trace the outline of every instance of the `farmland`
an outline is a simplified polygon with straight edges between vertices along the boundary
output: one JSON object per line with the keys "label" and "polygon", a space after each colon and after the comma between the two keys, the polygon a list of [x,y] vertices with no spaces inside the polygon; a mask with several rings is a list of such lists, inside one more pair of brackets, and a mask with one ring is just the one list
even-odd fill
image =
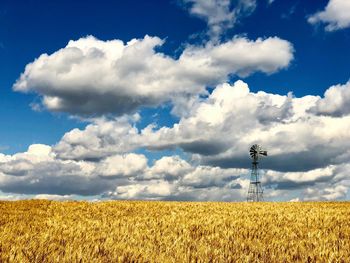
{"label": "farmland", "polygon": [[28,200],[29,201],[0,202],[0,262],[150,262],[273,262],[350,262],[350,203],[344,202],[266,203],[245,203],[130,201],[81,202],[74,201],[67,202]]}

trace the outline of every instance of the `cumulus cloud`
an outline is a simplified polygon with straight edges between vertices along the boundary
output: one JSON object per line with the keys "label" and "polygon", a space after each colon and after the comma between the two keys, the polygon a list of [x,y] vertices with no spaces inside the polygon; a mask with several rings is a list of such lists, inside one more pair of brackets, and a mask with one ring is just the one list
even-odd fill
{"label": "cumulus cloud", "polygon": [[114,192],[108,193],[108,197],[114,197],[120,199],[154,199],[159,200],[167,197],[174,193],[174,185],[166,181],[162,180],[156,180],[152,181],[148,181],[141,183],[136,183],[123,186],[117,186]]}
{"label": "cumulus cloud", "polygon": [[280,172],[269,170],[264,174],[263,179],[263,184],[267,185],[271,184],[276,186],[276,188],[281,189],[292,189],[299,188],[305,186],[311,187],[316,185],[317,183],[322,182],[332,181],[336,174],[336,166],[332,165],[323,168],[319,168],[311,170],[304,172]]}
{"label": "cumulus cloud", "polygon": [[333,187],[319,188],[307,188],[304,192],[304,196],[303,200],[307,201],[324,200],[328,201],[333,200],[337,200],[342,199],[347,196],[346,195],[348,191],[348,187],[342,185],[338,185]]}
{"label": "cumulus cloud", "polygon": [[[194,102],[187,114],[171,127],[157,127],[150,125],[141,130],[137,129],[129,119],[119,120],[98,119],[83,130],[75,130],[66,134],[62,139],[53,149],[56,155],[61,159],[87,160],[97,160],[115,154],[124,154],[123,150],[130,151],[140,148],[145,148],[151,150],[158,150],[179,148],[190,155],[193,160],[203,165],[216,166],[224,168],[246,168],[250,166],[250,161],[247,157],[247,152],[250,146],[255,143],[261,143],[268,151],[270,156],[263,161],[264,168],[282,172],[304,172],[329,166],[344,163],[350,155],[349,146],[350,115],[330,115],[324,116],[315,111],[324,99],[317,96],[294,97],[291,93],[286,95],[280,95],[263,92],[251,92],[247,84],[242,81],[238,81],[232,85],[226,83],[218,85],[208,97],[199,99]],[[149,178],[156,179],[167,177],[162,173],[157,173],[161,168],[155,169]],[[161,161],[165,163],[173,162],[187,170],[186,164],[180,164],[174,159],[169,158]],[[177,175],[169,172],[167,178],[176,178]],[[340,104],[339,109],[345,110],[344,104]],[[160,163],[154,167],[162,167]]]}
{"label": "cumulus cloud", "polygon": [[185,174],[194,169],[192,167],[189,163],[182,159],[178,156],[165,156],[160,159],[156,161],[152,167],[147,171],[148,172],[141,177],[144,179],[165,179],[169,181],[176,180],[183,176]]}
{"label": "cumulus cloud", "polygon": [[144,156],[131,153],[123,155],[112,155],[98,162],[66,160],[58,159],[56,155],[52,151],[50,146],[44,145],[31,145],[27,152],[10,155],[0,155],[0,190],[7,192],[25,194],[73,195],[71,194],[86,195],[97,195],[114,188],[116,184],[125,184],[129,179],[145,169],[147,160]]}
{"label": "cumulus cloud", "polygon": [[128,177],[137,175],[139,173],[143,173],[147,165],[147,160],[145,156],[131,153],[129,154],[112,156],[108,157],[99,163],[97,168],[95,172],[99,175],[106,178],[122,177],[126,176]]}
{"label": "cumulus cloud", "polygon": [[[23,153],[19,153],[12,155],[0,155],[0,189],[4,192],[8,192],[26,194],[54,194],[63,195],[75,193],[85,195],[96,194],[109,185],[106,182],[94,180],[92,172],[95,168],[93,165],[87,162],[81,162],[58,160],[52,152],[50,146],[44,145],[31,145],[27,151]],[[11,167],[10,172],[6,167]],[[26,164],[25,168],[22,163]]]}
{"label": "cumulus cloud", "polygon": [[206,85],[214,85],[225,80],[231,74],[246,76],[258,71],[270,74],[288,66],[293,57],[293,44],[274,36],[266,39],[249,40],[243,37],[236,37],[222,44],[207,43],[203,46],[188,46],[177,60],[154,49],[159,46],[163,45],[164,41],[157,37],[146,36],[142,39],[134,39],[126,43],[120,40],[103,41],[90,36],[75,41],[69,41],[68,45],[50,55],[44,53],[34,61],[26,66],[25,70],[13,86],[14,91],[38,93],[42,98],[41,105],[35,107],[44,107],[52,111],[67,112],[76,115],[98,115],[112,113],[119,115],[132,112],[141,106],[155,106],[167,101],[176,102],[181,96],[186,98],[206,93]]}
{"label": "cumulus cloud", "polygon": [[312,170],[305,172],[292,172],[282,173],[274,171],[266,171],[263,176],[263,184],[265,185],[265,189],[269,198],[283,198],[287,200],[294,196],[294,201],[306,201],[327,200],[325,201],[346,199],[349,192],[350,184],[350,179],[348,175],[349,174],[350,166],[348,163],[343,163],[338,165],[330,165],[326,167]]}
{"label": "cumulus cloud", "polygon": [[77,160],[85,160],[96,161],[102,158],[115,154],[126,153],[140,146],[140,140],[137,128],[132,123],[138,120],[139,116],[137,114],[131,117],[122,117],[114,119],[99,118],[93,120],[93,123],[87,125],[84,130],[74,129],[66,133],[60,141],[54,147],[54,151],[59,158],[68,160],[72,159]]}
{"label": "cumulus cloud", "polygon": [[193,201],[243,201],[246,194],[244,190],[240,189],[233,189],[229,187],[219,187],[195,188],[175,185],[165,181],[154,180],[145,182],[142,184],[134,184],[123,187],[119,187],[114,191],[107,193],[105,197],[113,199],[131,199],[162,200]]}
{"label": "cumulus cloud", "polygon": [[332,86],[328,89],[326,91],[323,98],[317,101],[316,105],[310,110],[317,114],[323,115],[336,116],[342,116],[350,114],[350,80],[346,84],[342,85],[340,84]]}
{"label": "cumulus cloud", "polygon": [[239,76],[244,77],[258,71],[270,74],[288,66],[293,58],[294,49],[291,43],[276,37],[270,37],[265,39],[259,38],[254,42],[243,37],[235,37],[229,41],[219,44],[207,43],[204,47],[192,46],[188,46],[183,52],[179,61],[184,61],[194,75],[200,74],[207,84],[218,84],[219,80],[224,80],[228,74],[233,73]]}
{"label": "cumulus cloud", "polygon": [[37,144],[29,145],[28,151],[24,153],[19,153],[13,156],[7,156],[0,153],[0,172],[11,175],[17,176],[21,176],[26,175],[27,172],[33,168],[35,164],[45,161],[51,158],[51,147],[46,145]]}
{"label": "cumulus cloud", "polygon": [[[139,119],[138,115],[109,118],[94,118],[85,129],[68,132],[56,146],[32,145],[27,152],[13,155],[0,155],[0,191],[23,194],[80,195],[101,195],[106,198],[127,199],[206,200],[244,200],[248,185],[250,161],[247,149],[254,143],[262,144],[268,151],[269,156],[261,161],[261,167],[267,171],[262,176],[266,190],[265,195],[268,200],[281,198],[286,201],[297,197],[291,193],[298,191],[300,200],[319,199],[331,200],[344,198],[350,186],[348,175],[350,168],[347,164],[350,156],[350,117],[344,101],[340,103],[329,96],[334,96],[334,89],[342,94],[342,98],[346,98],[344,91],[348,89],[348,84],[331,87],[325,94],[324,98],[313,96],[296,97],[292,94],[282,95],[261,92],[251,92],[247,84],[242,81],[238,81],[233,84],[224,83],[217,86],[209,96],[197,99],[192,102],[188,112],[171,127],[158,127],[151,125],[139,130],[135,124]],[[179,148],[188,155],[187,161],[178,156],[165,156],[151,164],[144,155],[131,153],[143,148],[150,150],[159,150]],[[328,99],[336,105],[325,114],[322,102]],[[323,189],[315,192],[312,188]]]}
{"label": "cumulus cloud", "polygon": [[209,0],[205,1],[197,0],[182,0],[186,9],[187,7],[190,14],[204,20],[207,23],[209,30],[208,34],[214,39],[219,37],[226,30],[233,27],[236,22],[242,17],[251,14],[255,9],[257,4],[255,0],[241,0],[234,2],[230,0]]}
{"label": "cumulus cloud", "polygon": [[[244,199],[245,188],[247,185],[247,180],[243,178],[247,175],[248,170],[244,169],[223,169],[216,167],[196,165],[192,165],[178,156],[165,156],[155,162],[152,166],[147,168],[143,175],[135,177],[133,182],[129,184],[115,187],[116,189],[105,194],[108,198],[127,199],[141,199],[174,200],[228,200],[228,197],[232,198],[234,196],[239,200]],[[220,191],[226,194],[220,195]],[[226,195],[230,191],[230,195]]]}
{"label": "cumulus cloud", "polygon": [[185,175],[181,183],[186,186],[191,186],[195,188],[221,187],[227,186],[232,189],[241,189],[242,187],[240,181],[235,179],[248,174],[248,170],[244,169],[222,169],[218,167],[204,166],[199,166],[189,173]]}
{"label": "cumulus cloud", "polygon": [[[184,200],[188,198],[193,199],[197,188],[216,189],[217,194],[222,189],[230,189],[239,192],[232,194],[238,197],[242,195],[242,182],[247,183],[239,178],[241,172],[247,173],[247,170],[222,169],[217,167],[195,166],[177,156],[167,156],[155,161],[153,165],[149,166],[146,157],[141,154],[130,153],[119,155],[112,155],[97,161],[79,161],[59,159],[52,151],[51,147],[46,145],[31,145],[27,152],[10,155],[0,155],[0,190],[5,193],[11,193],[5,197],[0,195],[0,199],[12,200],[30,198],[40,199],[61,200],[75,199],[77,195],[91,196],[96,195],[107,198],[126,199],[151,199]],[[30,165],[25,168],[25,173],[21,173],[24,169],[21,163],[25,160]],[[12,167],[11,173],[5,168],[9,163]],[[212,196],[208,195],[207,200],[214,200]],[[19,163],[13,163],[14,159]]]}
{"label": "cumulus cloud", "polygon": [[[178,156],[166,156],[156,161],[150,166],[143,164],[137,166],[137,161],[146,159],[143,155],[131,154],[105,158],[99,162],[67,161],[59,160],[51,156],[41,160],[30,168],[24,176],[17,176],[0,172],[0,191],[11,193],[7,195],[0,195],[0,199],[11,200],[25,199],[29,197],[39,199],[62,200],[75,199],[77,195],[98,195],[102,198],[115,199],[180,200],[202,200],[241,201],[245,199],[249,183],[249,169],[224,168],[192,164],[182,159]],[[339,165],[332,165],[327,167],[305,172],[280,172],[267,170],[262,176],[266,200],[282,200],[290,198],[294,191],[302,192],[301,200],[330,200],[344,198],[350,185],[350,180],[348,176],[349,166]],[[12,158],[24,158],[28,151],[19,155],[7,156],[7,162]],[[101,171],[106,173],[101,177]],[[133,160],[132,166],[128,161]]]}
{"label": "cumulus cloud", "polygon": [[193,153],[193,158],[205,165],[218,166],[226,168],[243,168],[249,166],[250,161],[247,157],[247,151],[252,144],[259,143],[268,149],[270,156],[263,161],[264,168],[280,171],[306,171],[325,167],[329,165],[343,163],[349,154],[349,142],[350,116],[335,117],[329,116],[318,116],[310,111],[322,99],[317,96],[306,96],[297,98],[290,94],[284,96],[262,92],[252,93],[244,82],[238,81],[233,85],[225,84],[217,86],[208,98],[198,102],[187,117],[183,118],[172,127],[164,127],[157,130],[151,130],[143,131],[150,142],[151,149],[179,147],[185,151]]}
{"label": "cumulus cloud", "polygon": [[347,0],[330,0],[324,10],[316,13],[312,15],[308,18],[308,22],[312,24],[322,23],[326,23],[325,31],[334,31],[350,27],[350,2]]}

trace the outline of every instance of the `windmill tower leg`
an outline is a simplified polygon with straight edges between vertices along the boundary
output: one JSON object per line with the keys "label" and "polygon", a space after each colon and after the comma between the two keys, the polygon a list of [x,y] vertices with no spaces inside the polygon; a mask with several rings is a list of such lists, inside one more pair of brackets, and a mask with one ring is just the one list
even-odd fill
{"label": "windmill tower leg", "polygon": [[253,161],[252,166],[250,182],[247,199],[247,201],[252,202],[256,202],[263,201],[263,192],[259,176],[258,167],[257,168],[258,163],[257,161]]}

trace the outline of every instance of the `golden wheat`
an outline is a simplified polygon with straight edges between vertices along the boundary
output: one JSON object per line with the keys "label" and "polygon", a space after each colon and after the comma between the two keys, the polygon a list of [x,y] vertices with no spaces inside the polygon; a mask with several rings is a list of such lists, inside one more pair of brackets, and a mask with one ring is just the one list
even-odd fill
{"label": "golden wheat", "polygon": [[0,262],[176,262],[345,262],[350,262],[350,203],[254,203],[170,202],[119,201],[95,202],[60,202],[32,200],[34,201],[0,202]]}

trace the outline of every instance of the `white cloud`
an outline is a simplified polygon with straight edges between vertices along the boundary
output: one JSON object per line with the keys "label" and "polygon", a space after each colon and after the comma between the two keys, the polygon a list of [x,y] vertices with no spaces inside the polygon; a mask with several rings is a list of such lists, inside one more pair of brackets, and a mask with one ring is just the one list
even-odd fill
{"label": "white cloud", "polygon": [[74,129],[66,133],[60,141],[54,146],[54,150],[58,157],[62,159],[94,160],[103,158],[115,154],[126,153],[140,146],[140,140],[138,130],[130,123],[139,119],[135,117],[130,118],[126,117],[121,117],[116,119],[108,119],[104,118],[98,119],[94,119],[93,123],[86,126],[84,130]]}
{"label": "white cloud", "polygon": [[[194,192],[198,192],[197,188],[215,189],[217,194],[221,189],[230,189],[239,191],[234,196],[241,196],[241,181],[238,177],[243,170],[230,169],[226,170],[216,167],[194,166],[177,156],[162,157],[151,166],[147,166],[147,160],[144,155],[131,153],[120,155],[112,155],[95,162],[67,160],[58,159],[52,152],[50,147],[46,145],[31,145],[26,152],[13,155],[0,155],[0,190],[9,195],[1,194],[0,199],[10,200],[31,198],[40,199],[61,200],[76,199],[76,195],[92,196],[97,195],[104,197],[122,199],[195,199]],[[3,168],[9,165],[11,166],[11,172]],[[23,161],[27,163],[26,167],[22,166]],[[213,196],[206,196],[209,201]],[[208,178],[211,174],[214,178]],[[215,198],[220,198],[216,194]]]}
{"label": "white cloud", "polygon": [[58,195],[42,194],[38,194],[33,197],[33,199],[45,200],[49,200],[62,201],[74,199],[74,196],[72,195]]}
{"label": "white cloud", "polygon": [[304,192],[304,200],[307,201],[324,200],[328,201],[341,199],[345,197],[348,191],[348,187],[347,187],[340,185],[336,185],[338,186],[331,187],[327,187],[323,189],[317,188],[316,187],[312,188],[307,188]]}
{"label": "white cloud", "polygon": [[206,188],[215,186],[216,187],[221,187],[228,186],[233,189],[241,189],[242,187],[240,183],[236,179],[242,176],[248,175],[249,171],[246,169],[222,169],[218,167],[204,166],[198,166],[189,173],[184,176],[182,181],[182,185],[195,187],[196,188]]}
{"label": "white cloud", "polygon": [[306,171],[344,162],[349,155],[350,139],[350,115],[345,115],[341,117],[323,116],[316,115],[310,111],[322,99],[317,96],[307,96],[295,99],[291,94],[284,96],[262,92],[252,93],[244,82],[238,81],[233,85],[225,84],[217,86],[209,97],[200,101],[193,107],[188,116],[183,118],[172,127],[163,127],[157,130],[151,130],[143,131],[144,141],[148,140],[151,148],[156,149],[161,149],[173,147],[181,147],[184,151],[195,153],[194,158],[206,165],[243,168],[248,166],[247,151],[252,144],[259,143],[268,149],[270,155],[264,162],[264,168],[283,171]]}
{"label": "white cloud", "polygon": [[26,175],[27,171],[33,169],[34,165],[38,163],[47,161],[51,159],[54,155],[51,151],[51,147],[46,145],[38,144],[34,144],[29,146],[28,151],[23,153],[18,153],[12,156],[6,155],[0,153],[0,172],[2,172],[11,175],[19,176]]}
{"label": "white cloud", "polygon": [[225,80],[229,74],[237,74],[241,76],[246,76],[258,71],[270,74],[288,66],[293,57],[293,45],[287,41],[275,37],[264,39],[251,40],[241,37],[237,37],[221,44],[208,43],[204,46],[188,46],[179,57],[175,59],[155,50],[156,46],[160,46],[165,42],[157,37],[146,36],[142,39],[134,39],[125,44],[120,40],[102,41],[90,36],[76,41],[69,41],[67,46],[50,55],[44,54],[31,63],[27,65],[24,72],[13,86],[14,90],[22,92],[34,92],[42,96],[42,106],[52,111],[61,111],[81,115],[96,115],[112,113],[119,115],[132,112],[141,106],[155,106],[169,100],[175,102],[182,97],[186,98],[206,93],[206,85],[214,85]]}
{"label": "white cloud", "polygon": [[0,201],[13,201],[22,200],[28,198],[24,195],[12,194],[5,194],[1,193],[0,196]]}
{"label": "white cloud", "polygon": [[[247,84],[238,80],[234,85],[226,84],[218,85],[208,97],[203,99],[197,99],[191,106],[187,114],[171,127],[163,127],[157,128],[151,125],[141,130],[137,129],[130,120],[121,118],[113,120],[97,119],[83,130],[75,130],[66,134],[60,142],[53,148],[55,153],[59,158],[81,160],[97,160],[116,154],[122,154],[140,148],[146,148],[152,150],[172,149],[178,147],[190,154],[193,159],[204,165],[217,166],[225,168],[246,168],[250,166],[250,161],[247,157],[247,151],[252,144],[259,143],[269,150],[269,157],[263,162],[264,168],[286,172],[303,172],[338,164],[345,162],[350,155],[349,146],[350,114],[338,116],[324,116],[315,113],[315,107],[325,99],[315,96],[305,96],[298,99],[291,94],[285,95],[270,94],[263,92],[254,93],[250,91]],[[167,174],[157,171],[152,172],[149,178],[176,178],[177,174],[171,173]],[[176,159],[168,158],[159,163],[175,162]],[[342,103],[339,109],[345,109]]]}
{"label": "white cloud", "polygon": [[316,13],[309,17],[308,20],[309,23],[314,24],[321,23],[321,22],[326,24],[325,31],[333,31],[342,29],[350,27],[350,1],[346,0],[330,0],[324,10]]}
{"label": "white cloud", "polygon": [[[32,167],[27,169],[26,175],[17,176],[0,172],[0,190],[10,193],[0,195],[0,199],[11,200],[34,198],[39,199],[62,200],[75,199],[77,195],[99,195],[103,198],[124,199],[173,200],[202,200],[241,201],[245,199],[249,183],[249,169],[229,169],[200,165],[193,165],[177,156],[167,156],[155,161],[152,166],[147,166],[144,155],[130,154],[108,157],[98,162],[68,161],[63,161],[51,156],[34,163]],[[302,191],[300,198],[307,200],[317,200],[321,199],[330,200],[344,198],[350,186],[350,180],[348,176],[349,166],[339,165],[332,165],[325,168],[312,170],[307,172],[289,172],[285,173],[268,170],[262,177],[267,200],[282,198],[287,199],[295,191]],[[29,154],[25,152],[12,156],[6,156],[7,160],[1,163],[10,162],[14,159],[28,158]],[[17,168],[14,164],[13,169]]]}
{"label": "white cloud", "polygon": [[108,197],[114,197],[120,199],[159,199],[170,196],[173,192],[174,186],[167,181],[159,180],[153,181],[147,181],[142,183],[136,183],[123,186],[117,186],[115,192],[111,192]]}
{"label": "white cloud", "polygon": [[112,155],[98,162],[66,160],[58,159],[51,151],[51,147],[44,145],[31,145],[27,152],[10,155],[0,155],[0,191],[23,194],[39,194],[58,195],[62,196],[75,194],[82,195],[94,195],[101,194],[114,188],[116,184],[126,184],[129,178],[134,177],[139,173],[143,173],[147,166],[147,160],[144,156],[131,153],[122,155]]}
{"label": "white cloud", "polygon": [[95,172],[99,175],[108,178],[121,177],[125,176],[129,177],[138,175],[140,173],[144,173],[145,169],[147,166],[147,160],[145,156],[131,153],[129,154],[112,156],[108,157],[100,162],[99,163]]}
{"label": "white cloud", "polygon": [[300,198],[294,198],[290,200],[288,201],[290,202],[300,202]]}
{"label": "white cloud", "polygon": [[205,0],[207,1],[199,0],[182,0],[188,10],[190,14],[205,20],[208,26],[209,30],[208,34],[210,35],[213,40],[217,38],[228,29],[232,28],[237,21],[242,17],[251,14],[255,10],[256,6],[256,0],[239,0],[234,3],[230,0]]}
{"label": "white cloud", "polygon": [[165,179],[169,180],[169,181],[178,179],[182,176],[188,172],[193,169],[189,163],[182,159],[178,156],[165,156],[155,162],[154,164],[143,177],[145,179]]}
{"label": "white cloud", "polygon": [[346,84],[342,85],[340,84],[332,86],[325,91],[324,98],[318,100],[315,107],[310,110],[317,114],[324,115],[337,116],[350,115],[350,80]]}
{"label": "white cloud", "polygon": [[242,37],[236,37],[229,41],[216,45],[208,42],[205,47],[189,46],[184,50],[179,60],[186,65],[192,76],[199,75],[205,79],[205,83],[212,84],[217,84],[218,80],[224,80],[229,73],[234,73],[240,76],[247,76],[257,71],[259,71],[270,74],[288,66],[293,57],[294,49],[290,42],[281,39],[277,37],[270,37],[265,39],[259,38],[254,41]]}
{"label": "white cloud", "polygon": [[27,150],[26,154],[31,155],[33,156],[44,157],[50,156],[51,152],[51,146],[40,144],[33,144],[28,147],[28,152]]}
{"label": "white cloud", "polygon": [[117,187],[116,191],[108,193],[105,197],[117,199],[135,199],[158,200],[175,200],[208,201],[244,201],[246,193],[240,189],[232,189],[228,187],[214,187],[200,188],[177,186],[168,182],[160,180],[146,181],[142,184],[134,184],[126,186]]}
{"label": "white cloud", "polygon": [[278,172],[269,170],[265,173],[262,180],[264,184],[276,184],[278,189],[290,189],[299,188],[303,186],[313,186],[320,182],[324,182],[328,181],[331,182],[337,174],[337,168],[335,165],[331,165],[324,168],[320,168],[303,172]]}
{"label": "white cloud", "polygon": [[[106,197],[120,199],[154,199],[177,200],[228,200],[228,198],[234,196],[239,200],[243,200],[246,189],[242,187],[247,185],[247,180],[241,179],[240,176],[247,176],[248,170],[244,169],[222,169],[218,167],[202,166],[192,165],[182,159],[178,156],[166,156],[158,160],[150,167],[148,167],[143,176],[137,176],[128,184],[116,187],[115,191],[106,192]],[[219,195],[220,191],[227,194]],[[233,191],[229,195],[226,193]]]}
{"label": "white cloud", "polygon": [[[291,94],[281,95],[262,92],[251,92],[247,84],[242,81],[238,81],[232,85],[227,83],[218,85],[208,97],[198,98],[192,102],[186,115],[171,127],[156,127],[152,125],[140,130],[134,125],[139,119],[139,115],[114,118],[95,118],[85,129],[68,132],[56,146],[32,145],[27,152],[13,155],[0,155],[0,190],[13,193],[31,194],[69,195],[76,194],[91,195],[100,194],[109,198],[193,200],[244,200],[247,191],[250,162],[248,150],[252,143],[261,143],[268,151],[269,156],[261,162],[262,169],[268,169],[263,175],[263,182],[266,188],[265,196],[269,199],[279,199],[288,200],[298,197],[293,194],[297,190],[300,199],[343,199],[350,186],[348,161],[350,156],[350,117],[345,104],[332,99],[334,89],[342,94],[347,89],[348,84],[331,87],[324,97],[314,96],[295,97]],[[189,160],[184,160],[177,156],[166,156],[149,165],[144,155],[131,153],[141,148],[153,150],[167,149],[179,147],[187,154]],[[322,102],[328,99],[336,104],[329,113],[320,115]],[[312,188],[325,190],[315,192]]]}

